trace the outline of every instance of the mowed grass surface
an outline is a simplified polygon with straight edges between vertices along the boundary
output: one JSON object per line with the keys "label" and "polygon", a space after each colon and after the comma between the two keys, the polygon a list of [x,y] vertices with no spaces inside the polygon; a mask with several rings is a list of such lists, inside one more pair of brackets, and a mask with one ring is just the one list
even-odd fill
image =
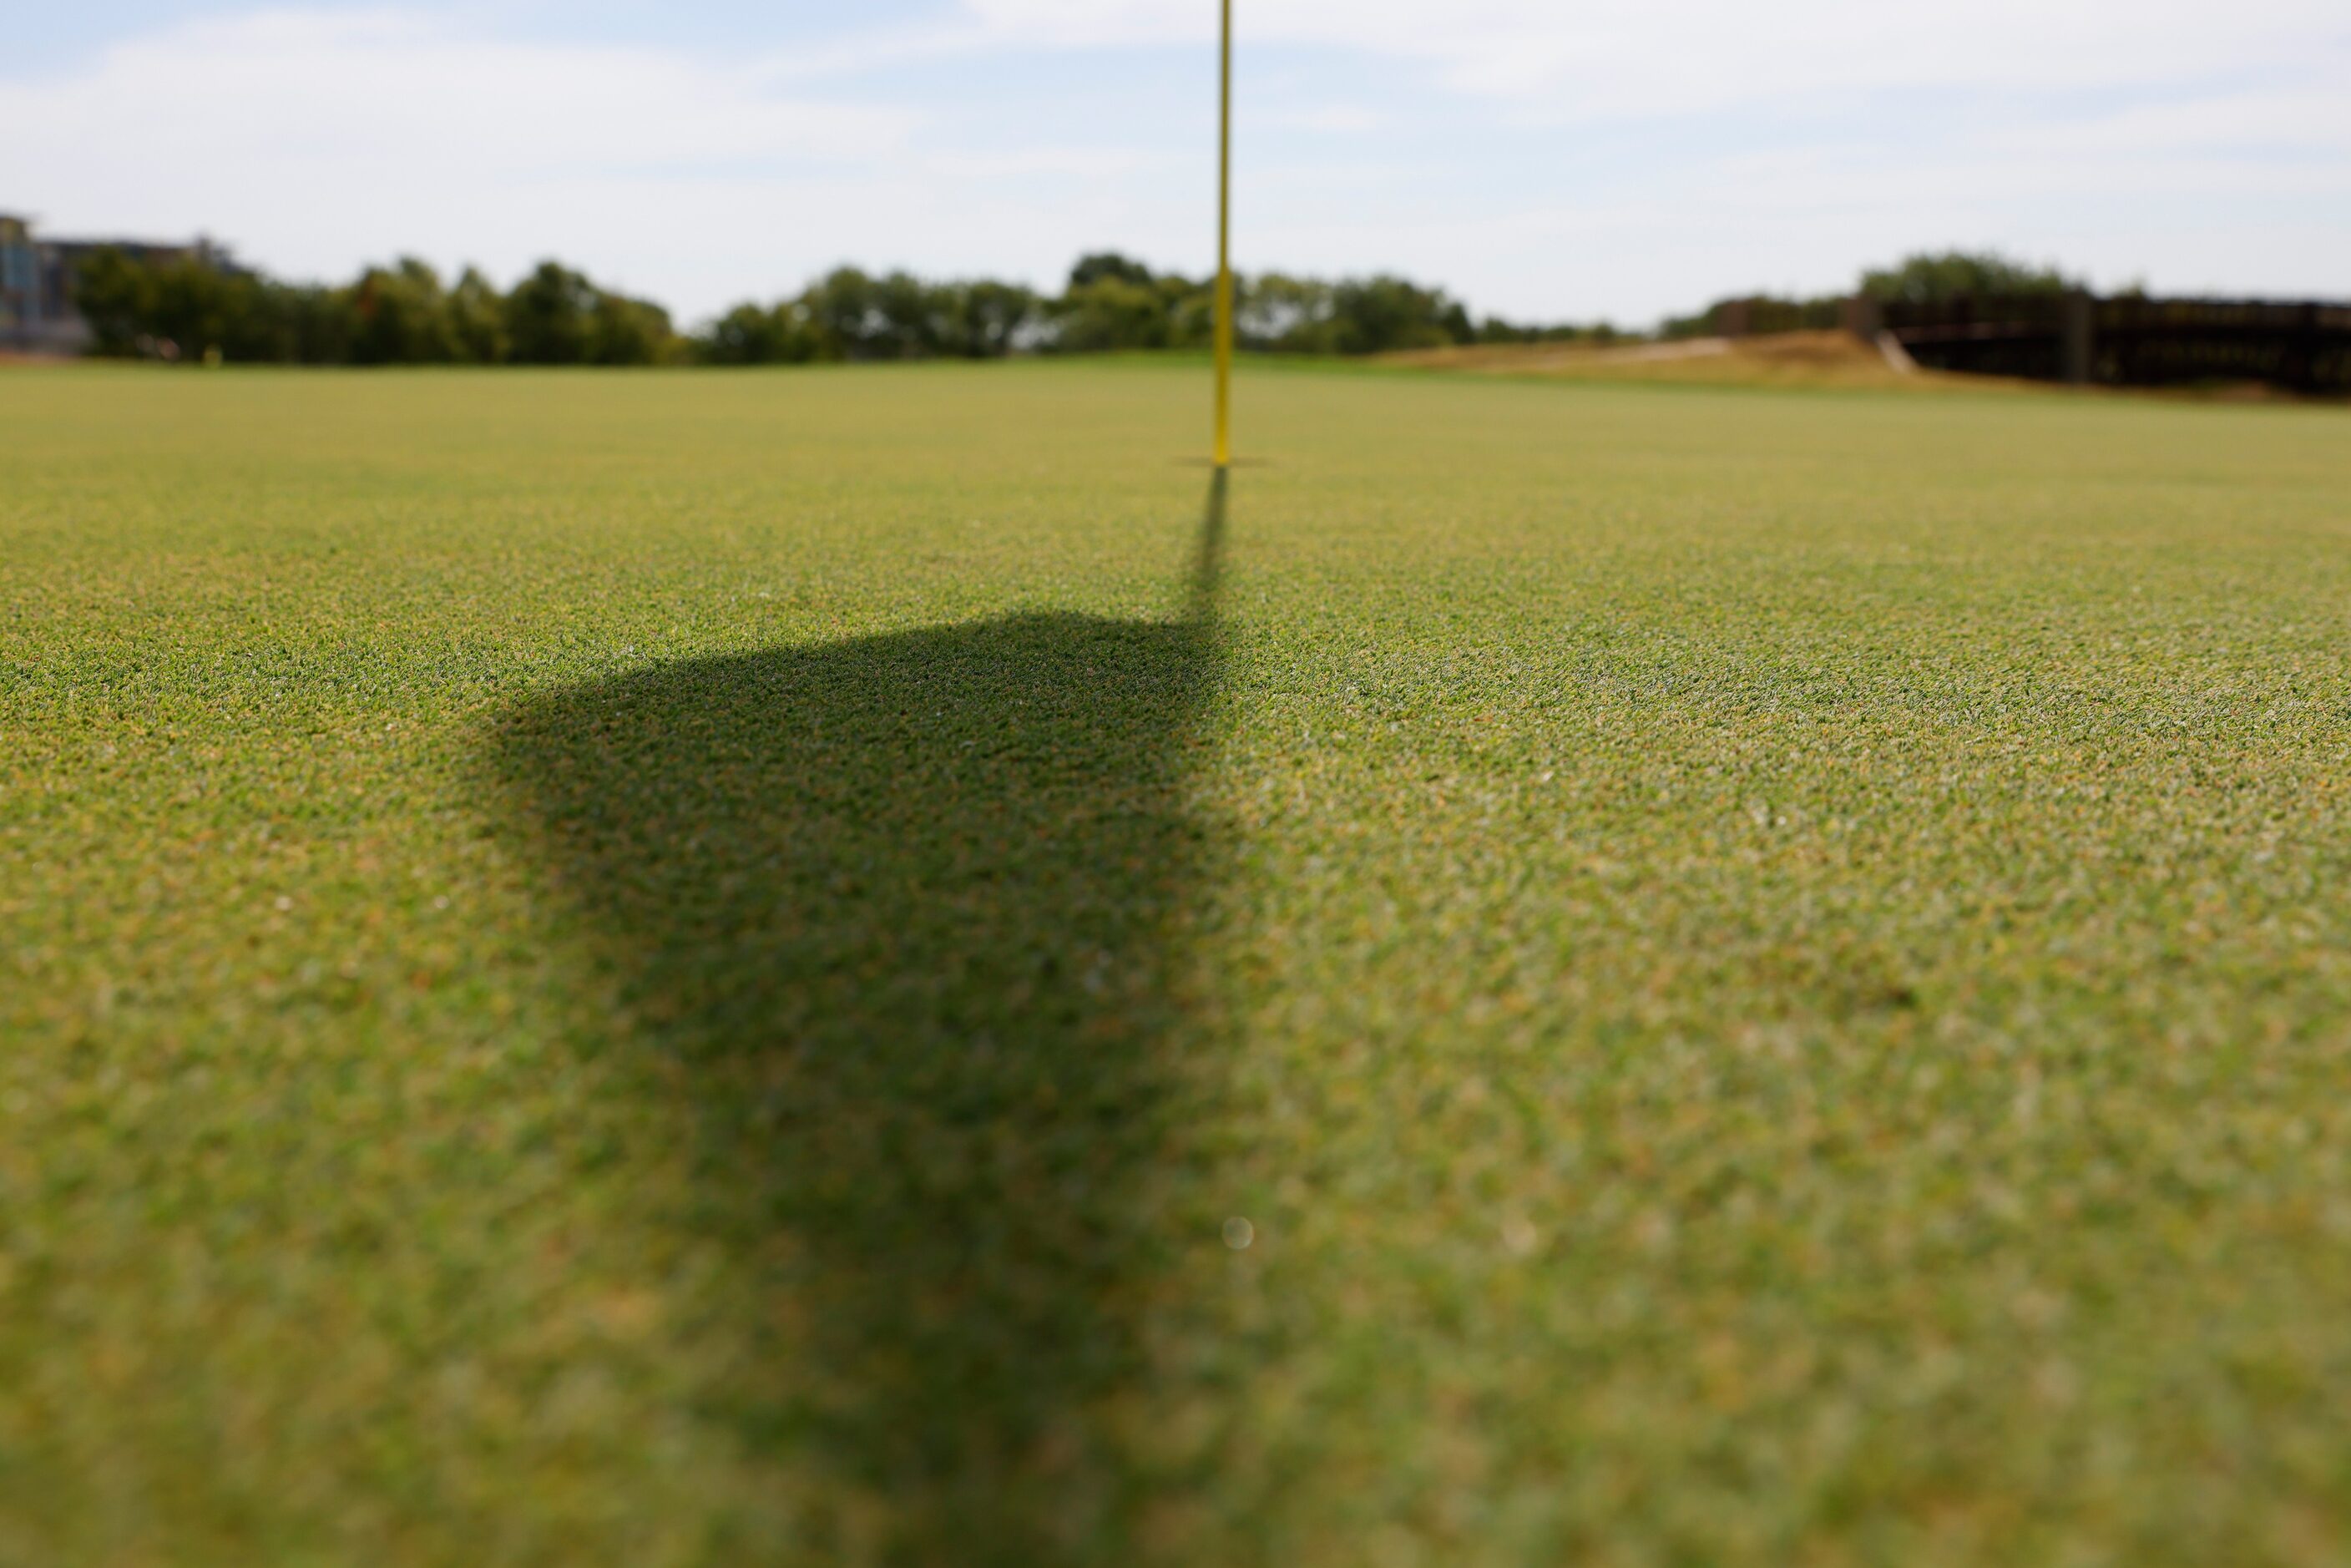
{"label": "mowed grass surface", "polygon": [[1207,538],[1196,368],[1025,366],[747,374],[159,374],[95,370],[0,375],[0,1562],[56,1564],[914,1563],[2332,1563],[2351,1553],[2351,431],[2341,411],[1554,386],[1255,371],[1222,541]]}

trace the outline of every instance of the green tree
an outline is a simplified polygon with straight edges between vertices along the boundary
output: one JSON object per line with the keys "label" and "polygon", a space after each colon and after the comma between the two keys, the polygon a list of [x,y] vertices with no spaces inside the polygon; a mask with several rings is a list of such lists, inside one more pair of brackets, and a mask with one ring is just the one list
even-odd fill
{"label": "green tree", "polygon": [[216,352],[226,360],[249,362],[289,362],[302,359],[307,344],[348,348],[350,309],[347,293],[281,285],[250,273],[225,268],[199,256],[146,264],[147,285],[141,295],[145,316],[138,331],[162,358],[201,359]]}
{"label": "green tree", "polygon": [[819,358],[838,361],[870,357],[870,347],[883,327],[876,281],[858,267],[841,267],[810,287],[801,298],[816,337]]}
{"label": "green tree", "polygon": [[503,315],[511,362],[536,364],[647,365],[667,362],[676,356],[676,339],[667,313],[659,306],[601,288],[580,274],[550,260],[542,264],[507,295]]}
{"label": "green tree", "polygon": [[2085,286],[2053,267],[2034,266],[1991,252],[1952,251],[1912,255],[1890,268],[1867,270],[1861,278],[1860,288],[1864,297],[1886,302],[1938,303],[1964,296],[2023,296],[2061,294]]}
{"label": "green tree", "polygon": [[914,276],[899,270],[876,281],[873,295],[873,329],[867,338],[872,357],[908,360],[929,358],[937,353],[942,334],[937,314],[936,292]]}
{"label": "green tree", "polygon": [[1399,277],[1384,275],[1360,280],[1346,280],[1333,287],[1331,298],[1332,348],[1341,354],[1368,354],[1440,346],[1468,340],[1473,335],[1466,311],[1441,290],[1424,287]]}
{"label": "green tree", "polygon": [[504,314],[510,359],[517,363],[551,365],[580,364],[590,361],[599,293],[585,277],[551,260],[542,263],[506,296]]}
{"label": "green tree", "polygon": [[750,365],[807,362],[817,356],[818,343],[802,302],[792,299],[767,308],[748,302],[737,306],[712,323],[695,341],[695,354],[705,363],[722,365]]}
{"label": "green tree", "polygon": [[1321,280],[1269,273],[1243,280],[1237,298],[1236,333],[1241,342],[1250,348],[1296,353],[1331,352],[1332,286]]}
{"label": "green tree", "polygon": [[155,309],[154,270],[137,263],[119,249],[108,246],[81,258],[73,279],[73,300],[92,331],[92,353],[109,357],[127,357],[136,352],[138,339],[150,331]]}
{"label": "green tree", "polygon": [[1110,275],[1068,289],[1055,307],[1056,347],[1063,352],[1093,352],[1163,349],[1170,346],[1170,325],[1166,296],[1156,287]]}
{"label": "green tree", "polygon": [[[1213,280],[1195,282],[1173,274],[1162,275],[1156,282],[1166,320],[1165,347],[1196,350],[1207,348],[1213,343],[1216,301]],[[1236,278],[1237,301],[1240,286]]]}
{"label": "green tree", "polygon": [[1157,275],[1115,256],[1089,257],[1073,271],[1073,285],[1049,308],[1052,347],[1063,352],[1092,352],[1204,348],[1213,337],[1213,288],[1173,274]]}
{"label": "green tree", "polygon": [[284,362],[325,365],[350,363],[360,324],[351,290],[311,286],[271,285],[274,351],[258,357]]}
{"label": "green tree", "polygon": [[1025,335],[1038,323],[1040,307],[1034,291],[1016,285],[983,280],[947,285],[935,291],[934,310],[939,347],[943,352],[970,359],[1003,357],[1022,345]]}
{"label": "green tree", "polygon": [[1113,252],[1088,254],[1074,264],[1067,284],[1067,291],[1074,292],[1106,279],[1146,287],[1157,281],[1155,273],[1144,264]]}
{"label": "green tree", "polygon": [[495,286],[475,268],[468,266],[449,294],[449,319],[461,361],[476,364],[504,363],[509,356],[505,299]]}
{"label": "green tree", "polygon": [[351,348],[352,361],[363,364],[452,363],[464,356],[449,298],[437,273],[426,262],[404,257],[392,268],[370,267],[353,288],[353,307],[359,325]]}
{"label": "green tree", "polygon": [[611,366],[644,366],[670,362],[675,356],[675,335],[666,309],[649,302],[599,289],[591,312],[587,362]]}

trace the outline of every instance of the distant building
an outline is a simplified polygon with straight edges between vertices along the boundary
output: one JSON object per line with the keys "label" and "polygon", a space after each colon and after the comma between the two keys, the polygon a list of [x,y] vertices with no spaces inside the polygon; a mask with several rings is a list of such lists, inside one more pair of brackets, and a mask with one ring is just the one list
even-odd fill
{"label": "distant building", "polygon": [[43,293],[39,255],[28,220],[0,213],[0,346],[19,347],[41,321]]}
{"label": "distant building", "polygon": [[111,248],[144,264],[162,265],[193,260],[226,271],[239,270],[226,251],[202,237],[189,243],[162,243],[125,239],[54,240],[37,236],[31,218],[0,213],[0,351],[76,354],[88,347],[91,331],[73,303],[73,279],[80,262],[94,252]]}

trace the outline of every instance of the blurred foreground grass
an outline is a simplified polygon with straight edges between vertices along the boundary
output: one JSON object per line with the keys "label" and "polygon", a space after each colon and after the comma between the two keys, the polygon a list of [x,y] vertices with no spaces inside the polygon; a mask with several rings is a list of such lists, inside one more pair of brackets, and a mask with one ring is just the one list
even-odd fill
{"label": "blurred foreground grass", "polygon": [[1203,574],[1202,376],[1136,365],[726,374],[0,374],[0,1558],[30,1563],[2339,1563],[2351,1545],[2351,429],[2340,411],[1556,386],[1260,370],[1241,386],[1250,450]]}

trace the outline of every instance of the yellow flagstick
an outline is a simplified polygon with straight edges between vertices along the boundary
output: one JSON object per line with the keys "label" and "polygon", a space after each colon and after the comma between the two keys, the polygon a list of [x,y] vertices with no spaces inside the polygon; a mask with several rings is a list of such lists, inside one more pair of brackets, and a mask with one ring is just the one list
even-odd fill
{"label": "yellow flagstick", "polygon": [[1215,330],[1215,465],[1222,470],[1231,462],[1230,425],[1231,378],[1234,340],[1234,287],[1230,264],[1232,93],[1232,0],[1222,0],[1218,193],[1218,254]]}

